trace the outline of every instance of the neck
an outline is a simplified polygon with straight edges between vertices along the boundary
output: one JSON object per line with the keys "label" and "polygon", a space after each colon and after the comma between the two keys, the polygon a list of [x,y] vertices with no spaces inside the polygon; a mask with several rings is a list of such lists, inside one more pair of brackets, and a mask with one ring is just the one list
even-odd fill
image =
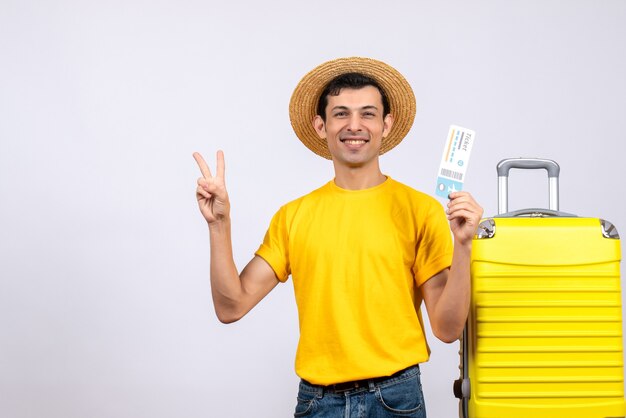
{"label": "neck", "polygon": [[361,190],[377,186],[381,184],[386,180],[386,176],[381,172],[378,166],[366,170],[364,167],[357,167],[353,168],[349,167],[339,167],[335,164],[335,184],[339,187],[348,190]]}

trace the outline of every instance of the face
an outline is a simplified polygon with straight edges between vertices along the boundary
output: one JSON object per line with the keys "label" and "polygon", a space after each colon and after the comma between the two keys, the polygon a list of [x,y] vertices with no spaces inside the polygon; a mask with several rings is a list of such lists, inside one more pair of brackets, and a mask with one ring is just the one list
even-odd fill
{"label": "face", "polygon": [[314,126],[320,138],[326,139],[334,163],[349,167],[356,167],[377,164],[382,141],[389,133],[394,119],[390,114],[383,118],[383,108],[381,94],[375,86],[366,86],[359,89],[343,88],[337,96],[329,96],[326,111],[326,122],[318,115],[314,120]]}

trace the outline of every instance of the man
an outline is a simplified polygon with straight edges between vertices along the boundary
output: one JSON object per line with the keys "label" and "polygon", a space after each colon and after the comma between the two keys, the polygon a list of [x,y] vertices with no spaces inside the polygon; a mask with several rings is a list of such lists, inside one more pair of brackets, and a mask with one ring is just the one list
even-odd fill
{"label": "man", "polygon": [[[229,203],[224,181],[224,157],[222,151],[217,153],[217,174],[213,176],[200,154],[194,154],[203,175],[198,181],[197,196],[200,209],[209,226],[211,246],[211,289],[217,316],[225,324],[240,319],[279,283],[292,276],[298,309],[301,335],[296,356],[296,372],[301,378],[295,416],[328,417],[377,417],[398,416],[425,417],[418,364],[427,360],[429,355],[419,308],[424,300],[434,334],[444,342],[454,342],[461,333],[468,313],[470,293],[469,267],[472,239],[483,211],[467,192],[451,193],[446,214],[435,200],[382,174],[378,156],[396,146],[410,130],[415,114],[415,99],[411,88],[399,72],[382,62],[364,58],[346,58],[323,63],[305,76],[294,91],[290,105],[291,123],[299,139],[316,154],[332,160],[335,178],[324,186],[282,207],[273,218],[264,240],[255,256],[239,275],[233,260],[230,230]],[[454,247],[451,242],[450,229],[454,236]]]}

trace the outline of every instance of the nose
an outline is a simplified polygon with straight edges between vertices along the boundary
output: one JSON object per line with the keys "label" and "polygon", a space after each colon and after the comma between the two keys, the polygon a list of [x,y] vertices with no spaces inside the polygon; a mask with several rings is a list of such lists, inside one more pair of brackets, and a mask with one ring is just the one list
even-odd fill
{"label": "nose", "polygon": [[353,114],[352,114],[348,122],[348,130],[352,132],[359,131],[361,130],[360,117],[361,116],[355,113]]}

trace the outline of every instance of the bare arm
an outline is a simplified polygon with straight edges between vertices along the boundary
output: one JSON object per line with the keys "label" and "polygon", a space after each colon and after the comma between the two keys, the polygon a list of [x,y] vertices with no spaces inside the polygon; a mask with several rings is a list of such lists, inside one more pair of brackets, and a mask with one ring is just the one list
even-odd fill
{"label": "bare arm", "polygon": [[433,332],[441,340],[449,343],[457,340],[461,334],[469,311],[470,299],[470,262],[472,239],[475,233],[483,211],[470,194],[465,192],[457,192],[451,194],[448,206],[448,218],[455,239],[453,257],[451,267],[440,272],[424,283],[421,289]]}
{"label": "bare arm", "polygon": [[246,314],[278,284],[275,274],[267,262],[258,256],[254,257],[239,274],[233,259],[231,235],[230,204],[225,185],[225,167],[223,151],[217,151],[217,173],[213,177],[207,164],[198,152],[193,155],[203,175],[198,180],[196,192],[199,208],[209,227],[210,245],[210,271],[212,296],[216,313],[221,322],[228,323],[236,321]]}

